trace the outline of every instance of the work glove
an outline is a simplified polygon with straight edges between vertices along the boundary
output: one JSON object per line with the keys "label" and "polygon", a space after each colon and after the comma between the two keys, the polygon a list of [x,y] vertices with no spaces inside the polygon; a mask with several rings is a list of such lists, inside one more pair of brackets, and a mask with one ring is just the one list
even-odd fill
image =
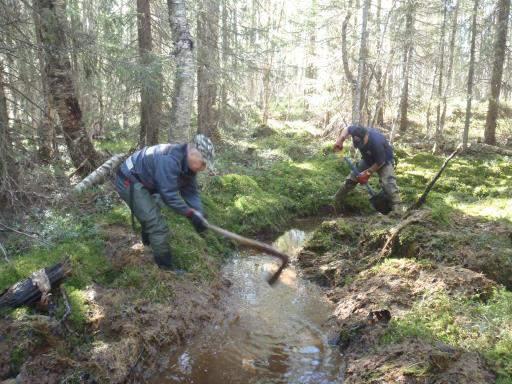
{"label": "work glove", "polygon": [[198,233],[201,233],[207,230],[206,221],[206,220],[203,216],[199,211],[194,210],[190,216],[189,217],[190,220],[195,229]]}
{"label": "work glove", "polygon": [[366,171],[361,172],[356,178],[358,183],[363,185],[368,183],[369,178],[371,177],[371,173],[366,170]]}

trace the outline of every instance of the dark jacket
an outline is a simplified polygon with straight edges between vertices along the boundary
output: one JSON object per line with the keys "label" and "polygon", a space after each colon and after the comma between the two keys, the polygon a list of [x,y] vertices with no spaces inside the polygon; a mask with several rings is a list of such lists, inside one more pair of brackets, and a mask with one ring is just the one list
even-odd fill
{"label": "dark jacket", "polygon": [[187,156],[187,144],[161,144],[141,149],[129,156],[121,166],[120,171],[133,182],[140,182],[152,193],[158,193],[166,204],[177,212],[184,215],[188,215],[192,208],[202,213],[202,206],[200,197],[198,191],[196,176],[188,167]]}
{"label": "dark jacket", "polygon": [[[381,132],[374,128],[367,128],[368,136],[368,143],[360,147],[359,150],[363,159],[369,167],[376,163],[379,165],[389,164],[393,164],[393,150],[387,139]],[[357,128],[357,126],[352,126],[348,128],[349,134],[353,135],[353,133]]]}

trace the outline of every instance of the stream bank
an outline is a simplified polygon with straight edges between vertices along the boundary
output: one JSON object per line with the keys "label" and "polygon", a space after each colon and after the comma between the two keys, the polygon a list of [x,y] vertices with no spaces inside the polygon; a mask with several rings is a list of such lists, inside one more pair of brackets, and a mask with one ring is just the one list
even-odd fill
{"label": "stream bank", "polygon": [[[345,217],[323,222],[312,235],[298,255],[298,264],[307,278],[324,287],[326,295],[335,306],[334,313],[335,343],[346,360],[345,384],[376,383],[509,383],[512,372],[510,345],[512,296],[503,285],[508,286],[508,278],[512,272],[507,263],[492,262],[495,260],[510,260],[507,256],[510,251],[510,225],[495,223],[492,235],[483,220],[477,225],[467,226],[478,219],[458,216],[449,226],[441,225],[428,214],[424,222],[410,225],[400,232],[388,257],[379,257],[386,238],[386,231],[396,223],[382,216],[360,217]],[[493,245],[493,254],[483,260],[474,257],[476,250],[468,251],[480,239],[486,239],[487,246]]]}

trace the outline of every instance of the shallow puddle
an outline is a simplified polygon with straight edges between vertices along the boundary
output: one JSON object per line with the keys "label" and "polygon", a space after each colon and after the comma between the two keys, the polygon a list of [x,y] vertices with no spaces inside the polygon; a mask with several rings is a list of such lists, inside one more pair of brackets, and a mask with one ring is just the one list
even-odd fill
{"label": "shallow puddle", "polygon": [[[276,259],[268,256],[243,253],[227,264],[223,275],[233,283],[230,295],[225,298],[224,304],[227,312],[233,313],[224,323],[208,329],[191,341],[188,346],[174,355],[165,371],[151,379],[153,383],[229,384],[234,383],[293,383],[313,384],[341,383],[341,375],[342,359],[338,351],[328,345],[326,331],[322,328],[332,312],[330,304],[325,301],[319,288],[300,277],[293,266],[285,270],[276,284],[270,287],[265,279],[277,266]],[[299,230],[289,230],[275,242],[275,246],[293,256],[304,242],[306,234]]]}

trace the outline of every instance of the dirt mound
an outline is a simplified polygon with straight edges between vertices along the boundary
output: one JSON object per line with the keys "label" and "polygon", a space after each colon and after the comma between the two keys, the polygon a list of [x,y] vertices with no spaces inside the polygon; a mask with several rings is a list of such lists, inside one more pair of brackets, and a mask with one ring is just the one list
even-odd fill
{"label": "dirt mound", "polygon": [[[441,263],[454,266],[462,266],[473,271],[482,273],[487,277],[512,289],[512,229],[504,223],[488,222],[469,217],[454,217],[452,222],[448,226],[439,224],[432,217],[428,216],[420,223],[413,223],[400,231],[391,245],[389,256],[422,259],[427,259],[435,263]],[[318,228],[299,254],[297,259],[306,277],[324,286],[334,287],[342,285],[356,274],[371,267],[381,260],[378,256],[386,241],[389,231],[397,222],[384,217],[372,218],[349,217],[325,222]]]}
{"label": "dirt mound", "polygon": [[[315,231],[298,256],[297,260],[306,277],[328,288],[326,295],[336,306],[331,323],[333,329],[332,344],[336,344],[346,359],[345,383],[492,383],[496,379],[481,354],[438,342],[435,334],[422,334],[420,327],[418,339],[413,329],[400,328],[400,319],[406,319],[417,310],[418,304],[430,298],[445,297],[449,300],[485,300],[491,297],[498,286],[489,276],[503,282],[510,278],[506,257],[509,228],[505,226],[494,226],[492,232],[486,223],[468,223],[469,218],[458,220],[449,228],[443,228],[428,215],[424,222],[407,226],[401,230],[383,258],[381,251],[396,221],[385,218],[344,218],[325,222]],[[479,249],[471,246],[475,242],[486,244]],[[487,251],[485,260],[480,258]],[[462,315],[457,321],[464,322]],[[401,335],[402,330],[411,332]]]}
{"label": "dirt mound", "polygon": [[489,295],[496,284],[481,274],[461,267],[434,265],[427,263],[422,263],[407,259],[392,259],[378,266],[359,274],[351,284],[331,291],[328,296],[333,302],[339,303],[335,311],[336,318],[340,321],[362,319],[371,311],[386,308],[391,311],[393,316],[399,316],[413,305],[414,301],[422,296],[443,292],[452,295],[458,295],[471,296],[477,294],[484,296]]}
{"label": "dirt mound", "polygon": [[[408,339],[399,343],[384,345],[382,341],[387,329],[389,318],[398,318],[407,314],[415,304],[426,297],[441,294],[470,297],[478,293],[483,297],[491,293],[496,284],[482,275],[461,267],[434,265],[406,259],[393,259],[359,274],[353,282],[341,288],[333,289],[327,296],[337,304],[335,312],[337,335],[336,343],[347,359],[346,383],[487,383],[493,382],[493,375],[478,354],[467,352],[448,346],[440,347],[426,341]],[[384,317],[374,317],[380,313],[386,313]]]}
{"label": "dirt mound", "polygon": [[442,344],[431,345],[417,340],[410,340],[399,344],[390,345],[354,358],[349,358],[345,375],[345,384],[365,383],[394,384],[398,383],[411,384],[422,384],[426,383],[439,384],[455,383],[460,384],[471,384],[494,383],[495,377],[489,371],[481,357],[475,353],[463,352]]}

